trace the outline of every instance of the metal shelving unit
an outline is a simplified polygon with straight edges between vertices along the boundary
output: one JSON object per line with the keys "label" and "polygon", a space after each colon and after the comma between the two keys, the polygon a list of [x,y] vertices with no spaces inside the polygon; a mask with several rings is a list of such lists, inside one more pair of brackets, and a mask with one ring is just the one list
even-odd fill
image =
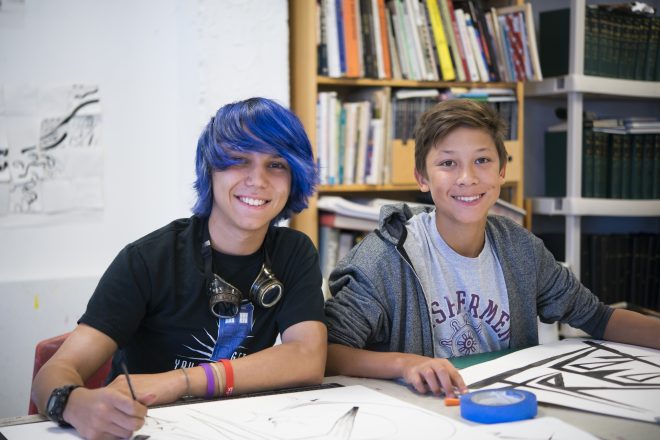
{"label": "metal shelving unit", "polygon": [[571,0],[570,32],[569,69],[568,75],[546,79],[540,82],[530,82],[525,85],[525,98],[561,97],[565,95],[567,106],[567,177],[566,198],[532,198],[533,212],[539,214],[565,216],[565,242],[566,262],[576,276],[580,276],[581,217],[586,216],[638,217],[647,216],[660,216],[660,200],[623,200],[582,198],[582,148],[583,104],[585,99],[660,99],[660,84],[656,82],[597,77],[584,75],[584,38],[586,7],[586,0]]}

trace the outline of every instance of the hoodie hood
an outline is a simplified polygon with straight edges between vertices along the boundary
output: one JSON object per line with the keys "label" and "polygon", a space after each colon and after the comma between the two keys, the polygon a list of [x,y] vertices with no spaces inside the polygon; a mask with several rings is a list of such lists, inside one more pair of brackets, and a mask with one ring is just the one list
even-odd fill
{"label": "hoodie hood", "polygon": [[413,216],[424,212],[429,213],[436,209],[432,206],[419,206],[411,207],[404,203],[395,203],[397,204],[386,205],[382,206],[380,212],[379,225],[378,229],[382,237],[393,244],[397,245],[403,236],[405,238],[405,224]]}

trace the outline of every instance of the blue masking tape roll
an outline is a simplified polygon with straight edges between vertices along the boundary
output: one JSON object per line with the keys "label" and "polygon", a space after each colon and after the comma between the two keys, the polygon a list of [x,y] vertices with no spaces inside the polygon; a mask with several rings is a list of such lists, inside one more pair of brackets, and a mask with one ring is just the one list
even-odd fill
{"label": "blue masking tape roll", "polygon": [[465,394],[460,397],[460,412],[462,417],[471,421],[490,424],[514,421],[528,419],[535,417],[537,413],[537,403],[536,396],[532,393],[527,391],[508,388],[510,389],[501,389],[483,390]]}

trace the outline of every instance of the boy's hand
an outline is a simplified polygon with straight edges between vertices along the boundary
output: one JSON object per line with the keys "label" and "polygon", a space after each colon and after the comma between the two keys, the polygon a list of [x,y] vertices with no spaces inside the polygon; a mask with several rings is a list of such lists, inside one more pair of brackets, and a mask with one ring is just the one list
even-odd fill
{"label": "boy's hand", "polygon": [[72,391],[63,415],[64,419],[74,427],[84,439],[107,439],[130,438],[132,434],[143,426],[147,412],[147,405],[151,404],[155,396],[151,395],[141,397],[136,401],[118,390],[106,387],[92,390],[80,387]]}
{"label": "boy's hand", "polygon": [[408,354],[403,357],[401,375],[404,381],[412,386],[420,393],[424,394],[430,392],[436,395],[444,394],[448,397],[455,397],[455,390],[465,394],[468,390],[459,372],[447,359],[435,358],[430,358],[418,355]]}

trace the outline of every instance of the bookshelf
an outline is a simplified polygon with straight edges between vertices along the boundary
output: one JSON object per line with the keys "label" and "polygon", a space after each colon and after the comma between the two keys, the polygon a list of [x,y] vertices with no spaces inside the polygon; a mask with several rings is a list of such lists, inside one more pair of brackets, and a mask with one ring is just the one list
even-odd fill
{"label": "bookshelf", "polygon": [[[627,101],[643,101],[651,103],[660,101],[660,86],[659,82],[599,77],[584,74],[585,30],[586,0],[571,0],[570,5],[568,74],[525,85],[525,97],[533,103],[538,99],[564,100],[567,110],[567,128],[566,197],[561,198],[541,197],[532,198],[532,208],[535,214],[564,217],[565,231],[565,259],[567,264],[578,278],[581,273],[581,252],[582,218],[587,217],[660,217],[660,200],[634,200],[587,198],[582,197],[583,115],[585,104],[596,101],[609,103],[613,113]],[[549,9],[558,9],[560,5]]]}
{"label": "bookshelf", "polygon": [[[342,93],[369,88],[380,88],[386,90],[390,97],[394,91],[401,89],[419,89],[461,87],[505,88],[513,91],[518,106],[516,139],[506,142],[509,159],[507,166],[507,179],[502,192],[502,197],[517,206],[522,208],[524,204],[524,186],[523,169],[524,87],[522,82],[479,82],[394,80],[363,78],[336,78],[317,75],[317,2],[306,0],[289,0],[290,38],[290,73],[291,107],[301,120],[316,151],[317,95],[320,91],[337,91]],[[318,195],[340,195],[346,197],[374,198],[378,197],[414,200],[419,191],[416,184],[408,183],[397,185],[386,182],[379,185],[356,184],[350,185],[320,185],[316,195],[310,199],[309,208],[293,218],[291,225],[309,236],[316,245],[318,242],[318,215],[316,203]],[[523,5],[523,0],[505,2],[484,2],[492,6]],[[413,172],[412,166],[408,172],[412,178]]]}

